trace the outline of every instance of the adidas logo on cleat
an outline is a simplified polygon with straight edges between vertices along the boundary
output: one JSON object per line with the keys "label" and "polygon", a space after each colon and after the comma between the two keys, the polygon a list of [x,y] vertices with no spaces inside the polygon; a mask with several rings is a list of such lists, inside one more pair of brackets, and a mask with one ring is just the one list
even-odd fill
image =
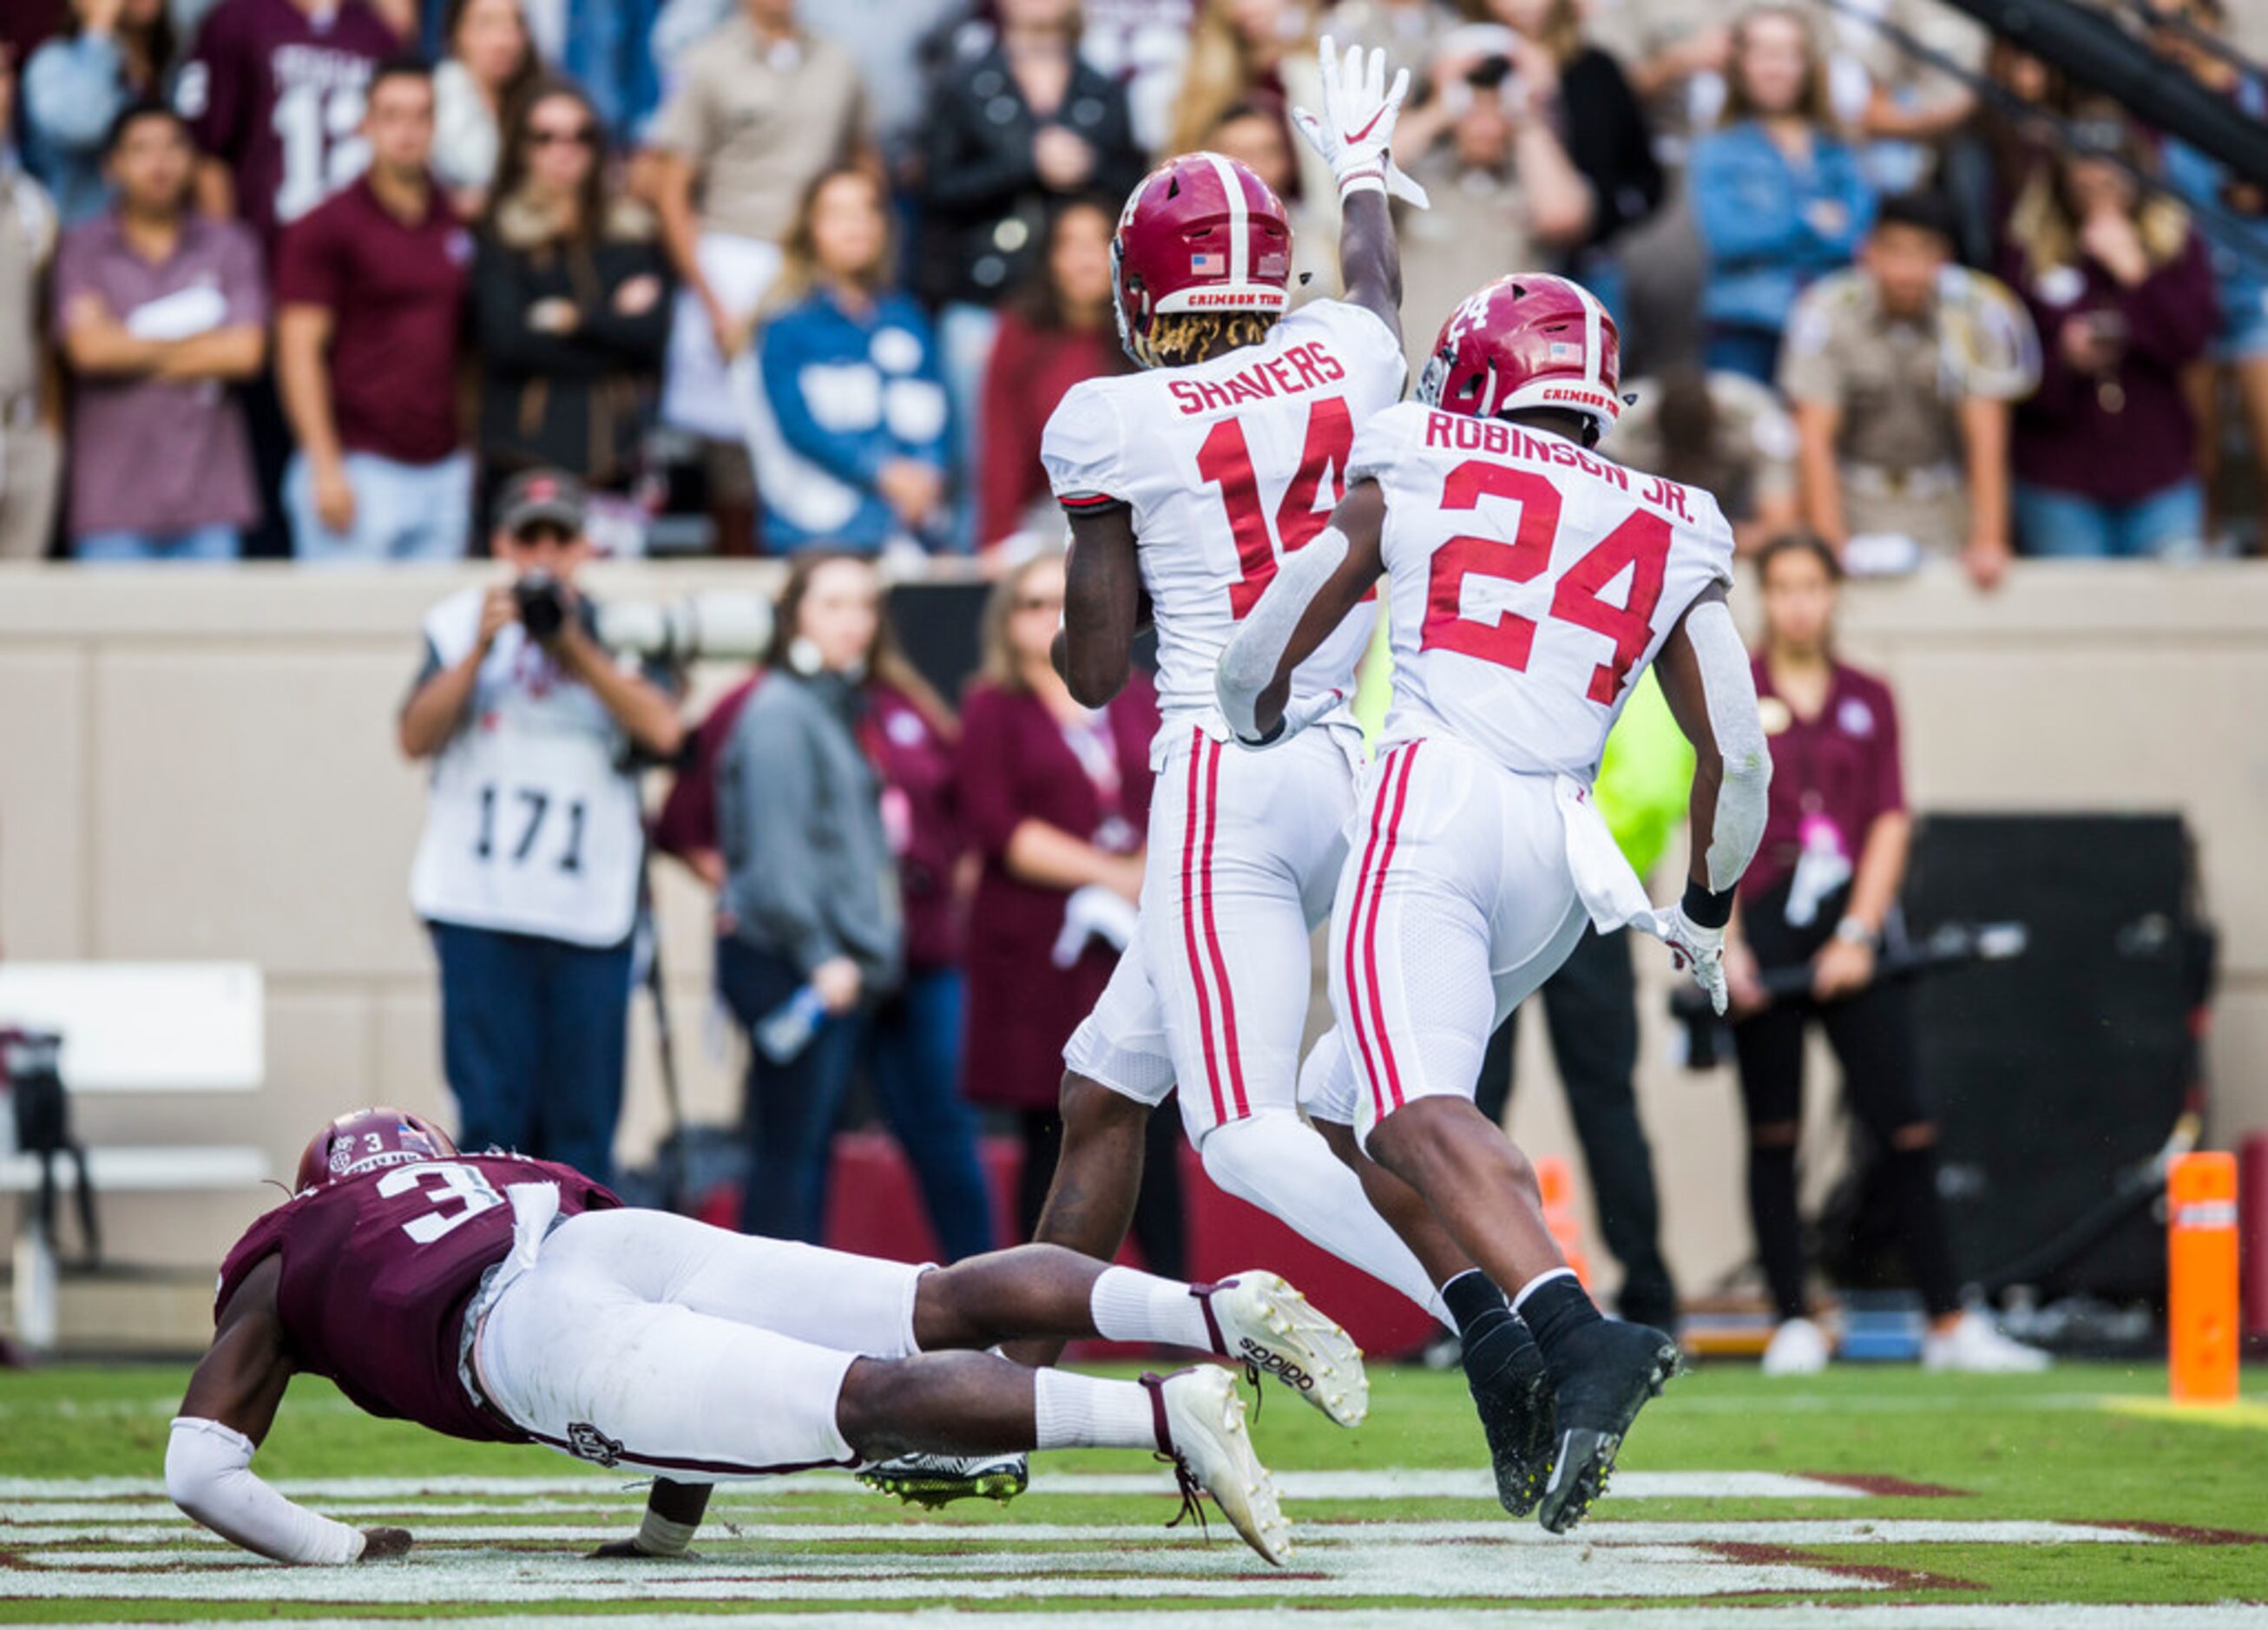
{"label": "adidas logo on cleat", "polygon": [[1289,1360],[1263,1347],[1248,1337],[1240,1339],[1242,1360],[1257,1369],[1274,1374],[1290,1385],[1304,1392],[1313,1392],[1315,1384],[1314,1378]]}

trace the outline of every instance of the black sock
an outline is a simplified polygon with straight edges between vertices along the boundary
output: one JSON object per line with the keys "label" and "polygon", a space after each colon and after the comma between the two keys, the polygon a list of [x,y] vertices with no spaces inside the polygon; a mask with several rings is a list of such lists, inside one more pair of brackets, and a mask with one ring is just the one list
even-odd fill
{"label": "black sock", "polygon": [[1476,1391],[1491,1386],[1533,1339],[1527,1326],[1513,1316],[1501,1290],[1477,1268],[1462,1272],[1441,1287],[1442,1298],[1456,1322],[1462,1346],[1462,1362],[1469,1383]]}
{"label": "black sock", "polygon": [[1531,1331],[1548,1361],[1554,1360],[1571,1337],[1585,1327],[1601,1322],[1603,1317],[1578,1280],[1571,1272],[1550,1279],[1528,1294],[1518,1314]]}

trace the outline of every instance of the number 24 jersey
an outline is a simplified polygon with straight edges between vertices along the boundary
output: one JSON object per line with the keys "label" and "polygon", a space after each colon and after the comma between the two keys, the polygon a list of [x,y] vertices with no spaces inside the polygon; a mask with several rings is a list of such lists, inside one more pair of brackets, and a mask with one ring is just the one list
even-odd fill
{"label": "number 24 jersey", "polygon": [[[1273,577],[1282,557],[1319,535],[1344,490],[1358,429],[1400,396],[1406,370],[1398,338],[1373,312],[1341,301],[1315,301],[1281,321],[1263,342],[1200,364],[1083,381],[1064,396],[1043,433],[1042,457],[1058,499],[1071,515],[1122,503],[1131,507],[1142,584],[1152,603],[1158,640],[1162,726],[1152,758],[1197,723],[1217,741],[1228,738],[1215,700],[1215,673],[1222,649]],[[1342,624],[1292,679],[1296,696],[1351,690],[1354,669],[1368,643],[1374,615],[1367,608]]]}
{"label": "number 24 jersey", "polygon": [[1364,426],[1350,464],[1350,479],[1378,481],[1387,502],[1382,551],[1388,578],[1395,694],[1382,740],[1388,744],[1446,732],[1520,772],[1591,777],[1631,687],[1688,608],[1712,584],[1731,584],[1734,537],[1715,500],[1706,492],[1626,469],[1563,437],[1409,403],[1391,408]]}

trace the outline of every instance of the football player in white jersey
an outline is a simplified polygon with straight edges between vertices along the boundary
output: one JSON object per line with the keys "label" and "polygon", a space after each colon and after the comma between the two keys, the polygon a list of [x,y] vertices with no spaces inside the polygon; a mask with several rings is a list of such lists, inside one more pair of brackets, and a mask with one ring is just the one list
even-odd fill
{"label": "football player in white jersey", "polygon": [[[1403,395],[1399,262],[1386,195],[1424,195],[1393,169],[1387,152],[1408,74],[1388,85],[1384,54],[1351,50],[1343,61],[1322,41],[1325,110],[1294,114],[1341,182],[1343,299],[1314,301],[1287,316],[1292,240],[1282,203],[1250,170],[1215,153],[1188,154],[1160,166],[1130,196],[1112,245],[1121,339],[1143,372],[1075,386],[1048,423],[1042,455],[1072,532],[1060,665],[1075,697],[1100,707],[1124,683],[1145,604],[1157,631],[1161,713],[1140,922],[1106,992],[1066,1048],[1061,1162],[1035,1238],[1110,1258],[1127,1232],[1141,1175],[1145,1123],[1177,1082],[1186,1129],[1214,1182],[1457,1324],[1505,1503],[1523,1513],[1538,1495],[1548,1440],[1548,1384],[1533,1349],[1507,1364],[1516,1319],[1408,1187],[1360,1158],[1347,1126],[1328,1141],[1299,1114],[1300,1053],[1311,986],[1310,932],[1325,918],[1344,858],[1363,749],[1347,704],[1374,615],[1351,605],[1299,668],[1292,706],[1306,729],[1286,751],[1261,759],[1234,749],[1212,692],[1220,650],[1279,569],[1322,531],[1342,493],[1359,427]],[[932,1504],[975,1492],[1005,1498],[1021,1488],[1021,1466],[904,1462],[865,1476],[871,1484]],[[1060,1344],[1012,1346],[1022,1362],[1052,1363]]]}
{"label": "football player in white jersey", "polygon": [[[1514,1301],[1551,1376],[1557,1442],[1538,1515],[1556,1532],[1578,1523],[1603,1486],[1624,1434],[1680,1361],[1663,1331],[1602,1318],[1545,1228],[1528,1162],[1472,1103],[1480,1058],[1496,1024],[1558,967],[1586,927],[1636,925],[1661,937],[1724,1011],[1722,943],[1735,884],[1760,840],[1771,767],[1747,658],[1725,604],[1734,546],[1727,523],[1710,495],[1625,470],[1590,451],[1620,411],[1618,336],[1590,292],[1557,277],[1516,275],[1481,289],[1449,318],[1414,400],[1372,418],[1358,435],[1348,496],[1309,548],[1288,562],[1230,642],[1218,670],[1219,703],[1241,741],[1282,752],[1300,740],[1299,667],[1387,572],[1395,695],[1334,906],[1330,993],[1343,1044],[1303,1081],[1303,1103],[1320,1119],[1353,1119],[1367,1153],[1422,1194],[1457,1243]],[[1639,673],[1657,660],[1666,697],[1696,750],[1690,885],[1677,907],[1653,911],[1587,796],[1608,734]]]}

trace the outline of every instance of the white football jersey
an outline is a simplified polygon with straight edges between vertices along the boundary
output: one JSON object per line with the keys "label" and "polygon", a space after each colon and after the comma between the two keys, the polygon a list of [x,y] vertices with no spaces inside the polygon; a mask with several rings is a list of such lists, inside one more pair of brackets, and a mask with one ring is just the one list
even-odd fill
{"label": "white football jersey", "polygon": [[1447,732],[1520,772],[1594,775],[1608,735],[1635,682],[1690,606],[1712,583],[1732,584],[1733,535],[1716,502],[1707,492],[1628,470],[1561,436],[1406,402],[1364,425],[1350,468],[1350,480],[1377,480],[1387,500],[1381,552],[1388,572],[1395,692],[1383,735],[1386,745]]}
{"label": "white football jersey", "polygon": [[[1271,580],[1282,556],[1320,534],[1344,490],[1358,430],[1399,398],[1406,374],[1399,340],[1372,311],[1341,301],[1317,301],[1283,319],[1263,343],[1201,364],[1083,381],[1066,395],[1047,424],[1041,454],[1057,497],[1071,513],[1123,502],[1131,507],[1143,586],[1152,603],[1159,648],[1161,744],[1198,724],[1218,741],[1229,736],[1215,700],[1215,668],[1233,629]],[[1366,605],[1341,626],[1294,675],[1294,695],[1352,690],[1354,669],[1369,641],[1375,609]]]}

